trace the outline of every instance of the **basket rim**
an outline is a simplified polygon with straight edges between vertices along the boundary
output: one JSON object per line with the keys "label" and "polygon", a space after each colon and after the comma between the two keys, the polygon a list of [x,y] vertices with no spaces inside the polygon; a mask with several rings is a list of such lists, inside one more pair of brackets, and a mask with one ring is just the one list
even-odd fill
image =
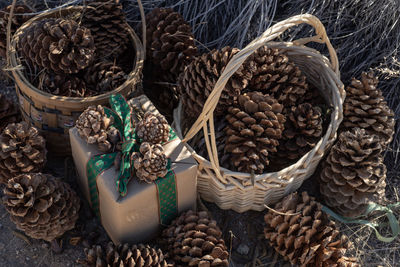
{"label": "basket rim", "polygon": [[120,92],[132,83],[140,74],[143,68],[145,56],[145,50],[139,38],[130,25],[126,22],[126,28],[129,33],[133,46],[136,51],[135,56],[135,64],[131,72],[127,76],[127,78],[124,83],[117,88],[113,90],[99,95],[87,97],[71,97],[52,95],[37,88],[31,84],[20,68],[17,67],[20,65],[17,61],[17,52],[16,45],[18,37],[22,34],[24,29],[32,24],[33,22],[38,21],[47,17],[52,17],[52,15],[73,13],[91,7],[81,6],[71,6],[69,7],[64,7],[53,10],[46,11],[32,18],[23,24],[15,33],[12,38],[10,56],[10,61],[13,75],[21,80],[31,92],[33,94],[37,97],[45,97],[54,104],[59,104],[67,102],[76,103],[94,102],[108,99],[112,95]]}

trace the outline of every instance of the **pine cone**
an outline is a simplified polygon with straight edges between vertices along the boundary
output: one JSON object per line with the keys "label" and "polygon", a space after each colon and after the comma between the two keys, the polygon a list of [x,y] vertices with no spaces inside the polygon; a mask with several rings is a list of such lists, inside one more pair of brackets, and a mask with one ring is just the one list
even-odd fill
{"label": "pine cone", "polygon": [[11,219],[17,226],[17,228],[23,231],[29,236],[36,239],[43,239],[47,241],[51,241],[58,237],[62,236],[65,232],[74,228],[80,206],[80,201],[75,192],[71,189],[69,185],[47,174],[35,173],[33,174],[22,174],[9,180],[4,191],[3,203],[6,209],[11,214]]}
{"label": "pine cone", "polygon": [[96,58],[102,58],[107,57],[114,58],[122,54],[127,48],[130,42],[129,32],[127,30],[127,22],[119,0],[99,0],[95,1],[89,1],[88,6],[93,8],[87,9],[82,19],[82,25],[90,30],[94,39],[94,42],[96,46]]}
{"label": "pine cone", "polygon": [[256,70],[250,83],[250,87],[265,94],[270,94],[286,107],[289,106],[293,106],[302,103],[305,95],[308,90],[308,86],[305,75],[301,71],[294,63],[289,61],[289,59],[285,53],[278,49],[274,49],[263,46],[256,51],[252,57],[256,65]]}
{"label": "pine cone", "polygon": [[381,90],[377,88],[378,83],[378,79],[374,76],[372,72],[368,73],[362,72],[360,81],[353,78],[351,85],[347,87],[346,93],[347,93],[343,108],[344,118],[341,127],[343,131],[353,129],[354,127],[358,127],[367,131],[367,133],[376,135],[380,138],[383,145],[388,145],[392,140],[394,132],[394,127],[395,123],[393,111],[388,106],[382,95]]}
{"label": "pine cone", "polygon": [[2,133],[4,129],[8,124],[17,122],[21,120],[19,111],[15,105],[3,95],[0,92],[0,134]]}
{"label": "pine cone", "polygon": [[85,97],[93,95],[92,91],[86,89],[86,84],[83,80],[78,77],[74,75],[63,74],[59,74],[46,71],[44,71],[39,80],[38,88],[46,92],[54,95],[70,97]]}
{"label": "pine cone", "polygon": [[23,33],[20,40],[19,45],[25,58],[38,66],[59,73],[76,73],[85,68],[89,65],[93,58],[95,48],[93,38],[89,30],[81,26],[73,20],[57,19],[51,18],[33,22]]}
{"label": "pine cone", "polygon": [[172,222],[171,226],[164,230],[162,235],[164,243],[166,244],[170,257],[174,262],[174,266],[199,266],[203,267],[210,266],[229,266],[228,260],[229,254],[226,248],[224,241],[221,237],[222,233],[215,221],[210,219],[206,211],[196,213],[192,211],[189,211],[182,214],[182,215]]}
{"label": "pine cone", "polygon": [[87,143],[92,144],[97,144],[99,150],[105,152],[109,152],[118,142],[120,138],[119,132],[116,128],[112,126],[113,122],[113,117],[107,117],[102,106],[98,105],[97,107],[93,106],[88,107],[85,111],[81,114],[76,122],[76,127],[81,138],[83,138]]}
{"label": "pine cone", "polygon": [[159,249],[152,248],[148,245],[139,244],[131,246],[127,244],[115,246],[111,241],[105,249],[98,245],[93,247],[89,249],[85,247],[85,253],[87,258],[84,263],[88,266],[104,267],[125,266],[136,266],[149,267],[153,266],[160,267],[166,267],[168,266],[164,258],[163,252]]}
{"label": "pine cone", "polygon": [[228,125],[225,130],[227,137],[225,150],[231,154],[231,160],[238,171],[252,173],[263,173],[264,168],[269,164],[269,153],[276,152],[276,148],[279,144],[279,140],[282,136],[282,132],[284,128],[285,116],[281,114],[283,106],[277,102],[274,98],[268,95],[264,95],[259,92],[250,92],[239,96],[238,100],[234,106],[228,108],[228,114],[226,118]]}
{"label": "pine cone", "polygon": [[167,168],[168,160],[165,154],[162,146],[158,144],[151,144],[147,142],[143,142],[140,146],[139,152],[132,153],[132,159],[134,163],[135,172],[138,179],[147,183],[151,183],[160,177],[164,177],[167,173]]}
{"label": "pine cone", "polygon": [[[234,48],[226,47],[221,50],[214,50],[199,57],[192,61],[185,69],[183,74],[178,81],[178,89],[182,97],[182,101],[185,114],[191,118],[197,119],[201,112],[208,96],[210,95],[217,81],[228,63],[233,56],[241,50]],[[225,114],[227,107],[231,106],[240,94],[243,89],[247,86],[254,70],[253,64],[255,63],[250,60],[245,62],[229,80],[224,89],[219,100],[219,103],[214,113],[217,116]]]}
{"label": "pine cone", "polygon": [[138,137],[144,141],[144,142],[148,142],[152,144],[160,144],[168,141],[169,137],[170,126],[164,116],[158,114],[154,114],[150,112],[146,112],[144,116],[137,126],[136,132]]}
{"label": "pine cone", "polygon": [[45,164],[47,151],[45,147],[45,140],[38,132],[37,128],[28,126],[27,122],[21,122],[19,123],[11,123],[5,128],[0,136],[0,183],[6,183],[11,178],[20,174],[27,173],[37,172],[41,171]]}
{"label": "pine cone", "polygon": [[382,150],[382,146],[378,137],[374,135],[370,135],[363,129],[355,128],[354,130],[341,133],[337,142],[332,148],[323,165],[320,177],[320,190],[327,205],[331,207],[341,214],[348,217],[354,217],[359,215],[366,210],[368,202],[375,197],[383,197],[385,184],[386,172],[386,167],[383,162]]}
{"label": "pine cone", "polygon": [[159,78],[158,80],[166,82],[171,82],[175,83],[179,75],[187,64],[191,62],[193,58],[197,55],[197,48],[194,42],[194,37],[190,26],[179,13],[173,11],[173,9],[156,8],[146,15],[146,32],[148,39],[146,50],[151,67],[157,70]]}
{"label": "pine cone", "polygon": [[[0,57],[6,58],[7,40],[7,29],[9,17],[10,10],[12,5],[10,5],[0,10]],[[19,15],[22,14],[34,12],[26,5],[15,5],[14,14],[12,18],[11,31],[11,37],[16,31],[16,30],[33,16],[27,15]]]}
{"label": "pine cone", "polygon": [[[278,213],[270,209],[265,216],[266,226],[264,230],[265,237],[276,251],[292,264],[304,267],[335,267],[354,267],[359,266],[354,259],[350,259],[343,256],[350,244],[346,236],[339,236],[339,231],[336,227],[334,222],[330,220],[326,214],[321,211],[322,207],[320,203],[316,202],[314,198],[309,197],[305,191],[299,196],[296,192],[287,196],[274,207]],[[284,216],[282,213],[289,214]]]}
{"label": "pine cone", "polygon": [[88,85],[92,87],[97,94],[101,94],[112,91],[116,89],[123,84],[126,80],[127,76],[123,70],[118,66],[117,66],[112,62],[106,61],[104,62],[99,62],[93,65],[87,69],[85,76],[85,80]]}

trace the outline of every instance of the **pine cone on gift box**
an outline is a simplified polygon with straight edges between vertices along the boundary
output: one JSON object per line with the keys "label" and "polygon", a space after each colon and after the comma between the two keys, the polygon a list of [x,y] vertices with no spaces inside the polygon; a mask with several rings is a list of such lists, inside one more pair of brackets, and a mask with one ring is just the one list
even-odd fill
{"label": "pine cone on gift box", "polygon": [[354,217],[360,215],[366,210],[369,201],[375,198],[384,198],[385,190],[386,167],[383,162],[382,145],[379,138],[374,135],[369,135],[365,129],[354,128],[354,130],[341,133],[336,144],[332,148],[327,158],[322,167],[322,171],[320,175],[320,191],[327,205],[343,215],[349,217]]}
{"label": "pine cone on gift box", "polygon": [[85,80],[88,86],[92,87],[97,94],[101,94],[115,90],[125,82],[127,77],[126,73],[122,69],[122,68],[116,65],[110,61],[102,61],[92,65],[88,68],[85,74]]}
{"label": "pine cone on gift box", "polygon": [[93,93],[89,90],[87,90],[85,82],[77,76],[73,75],[52,73],[53,72],[44,71],[39,80],[38,88],[44,91],[54,95],[70,97],[84,97],[91,96]]}
{"label": "pine cone on gift box", "polygon": [[270,96],[257,92],[250,92],[239,96],[238,101],[232,106],[228,108],[226,118],[228,125],[225,130],[227,136],[225,149],[227,153],[230,153],[232,162],[238,171],[250,173],[263,173],[264,169],[269,163],[269,153],[275,153],[284,129],[285,116],[281,114],[283,107],[277,100]]}
{"label": "pine cone on gift box", "polygon": [[[9,17],[12,5],[10,5],[0,10],[0,57],[6,58],[7,40],[7,29]],[[24,14],[33,12],[28,6],[20,4],[16,4],[14,10],[14,14],[12,18],[11,31],[11,37],[16,31],[16,30],[32,17],[31,15],[21,15]]]}
{"label": "pine cone on gift box", "polygon": [[80,137],[84,139],[87,143],[92,144],[96,144],[101,152],[108,152],[114,148],[120,138],[120,134],[118,130],[113,126],[113,117],[109,117],[105,114],[104,109],[101,105],[96,106],[98,107],[92,106],[89,107],[81,114],[76,122],[76,127]]}
{"label": "pine cone on gift box", "polygon": [[59,73],[65,73],[67,74],[76,73],[85,68],[90,64],[94,57],[95,46],[93,38],[89,30],[81,26],[76,22],[72,20],[62,19],[55,19],[51,18],[33,22],[28,28],[26,28],[19,41],[19,46],[25,59],[39,67]]}
{"label": "pine cone on gift box", "polygon": [[174,261],[174,266],[198,266],[205,267],[210,266],[227,267],[229,264],[228,260],[229,254],[225,245],[224,241],[221,237],[222,233],[217,224],[217,223],[208,216],[207,212],[199,212],[187,211],[175,220],[172,223],[168,228],[163,231],[162,237],[168,251],[170,259]]}
{"label": "pine cone on gift box", "polygon": [[19,111],[12,101],[8,100],[5,96],[0,93],[0,135],[3,131],[3,130],[8,124],[17,122],[21,120],[20,114]]}
{"label": "pine cone on gift box", "polygon": [[50,175],[38,173],[32,173],[30,174],[22,174],[13,178],[8,181],[7,186],[4,190],[3,204],[11,216],[11,220],[16,224],[17,228],[23,231],[29,236],[36,239],[43,239],[47,241],[52,241],[56,238],[62,236],[65,232],[74,228],[80,206],[80,202],[79,198],[69,185]]}
{"label": "pine cone on gift box", "polygon": [[47,151],[45,147],[45,140],[39,133],[36,127],[31,127],[25,122],[21,122],[19,123],[11,123],[4,129],[0,136],[0,182],[4,184],[11,178],[20,174],[26,173],[37,172],[41,171],[45,164]]}
{"label": "pine cone on gift box", "polygon": [[305,192],[300,195],[296,192],[287,196],[275,206],[275,210],[269,210],[265,216],[265,220],[266,226],[264,230],[264,234],[270,245],[281,255],[292,264],[304,267],[359,267],[355,260],[343,256],[350,244],[346,236],[341,236],[335,225],[322,210],[321,204],[317,202]]}
{"label": "pine cone on gift box", "polygon": [[143,117],[141,121],[137,125],[136,132],[139,138],[143,140],[144,142],[148,142],[152,144],[160,144],[168,141],[169,137],[170,126],[164,116],[158,114],[154,114],[150,112],[146,112]]}
{"label": "pine cone on gift box", "polygon": [[96,58],[102,58],[106,57],[110,58],[114,58],[122,54],[127,48],[130,42],[129,32],[127,30],[127,23],[126,18],[119,0],[98,0],[94,1],[89,1],[88,6],[91,7],[86,10],[82,19],[82,25],[90,30],[94,39],[94,42],[96,46]]}
{"label": "pine cone on gift box", "polygon": [[135,173],[138,179],[147,183],[151,183],[160,177],[164,177],[167,173],[167,168],[168,160],[164,152],[163,147],[159,144],[153,144],[146,142],[140,144],[139,152],[134,152],[131,156],[134,163]]}
{"label": "pine cone on gift box", "polygon": [[89,249],[85,247],[86,260],[83,262],[88,266],[105,267],[134,266],[149,267],[153,266],[158,267],[167,267],[168,265],[165,260],[165,256],[161,250],[153,248],[148,245],[138,244],[140,245],[134,245],[122,244],[115,246],[111,241],[105,249],[98,245],[93,247]]}
{"label": "pine cone on gift box", "polygon": [[376,135],[380,138],[383,145],[388,145],[392,140],[394,132],[394,127],[395,123],[393,111],[388,106],[382,95],[381,89],[377,88],[378,83],[378,79],[374,76],[372,72],[367,73],[363,72],[361,75],[361,81],[353,78],[350,86],[347,87],[346,92],[346,96],[343,107],[344,118],[340,128],[344,131],[353,129],[354,127],[358,127],[367,131],[367,133]]}

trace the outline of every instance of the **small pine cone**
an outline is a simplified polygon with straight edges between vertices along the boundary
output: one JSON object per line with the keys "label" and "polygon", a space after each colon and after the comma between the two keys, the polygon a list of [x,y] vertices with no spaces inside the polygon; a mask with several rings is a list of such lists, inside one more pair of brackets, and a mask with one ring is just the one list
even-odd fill
{"label": "small pine cone", "polygon": [[135,172],[138,179],[147,183],[151,183],[160,177],[164,177],[167,173],[167,168],[168,160],[165,154],[162,146],[158,144],[151,144],[147,142],[143,142],[140,146],[139,151],[141,152],[136,152],[132,153],[132,160],[134,163]]}
{"label": "small pine cone", "polygon": [[7,186],[4,190],[3,204],[11,216],[11,220],[16,224],[17,228],[23,231],[29,236],[36,239],[43,239],[47,241],[51,241],[61,236],[67,231],[73,229],[78,218],[78,213],[80,206],[80,202],[79,198],[69,185],[50,175],[38,173],[31,174],[22,174],[13,178],[8,181]]}
{"label": "small pine cone", "polygon": [[85,248],[86,259],[84,262],[87,266],[94,267],[128,266],[134,266],[149,267],[153,266],[158,267],[166,267],[168,266],[164,258],[165,258],[163,252],[159,249],[152,248],[148,245],[141,244],[137,245],[120,244],[116,246],[110,241],[105,249],[101,245],[96,245],[89,249]]}
{"label": "small pine cone", "polygon": [[256,65],[256,70],[250,83],[250,87],[255,90],[274,96],[284,107],[297,105],[303,102],[304,97],[308,90],[308,84],[306,80],[306,77],[298,67],[294,63],[289,61],[289,59],[285,53],[278,49],[274,49],[263,46],[254,53],[252,57]]}
{"label": "small pine cone", "polygon": [[378,79],[374,76],[372,72],[367,73],[363,72],[361,75],[361,81],[353,78],[351,85],[347,87],[346,92],[347,93],[343,108],[344,117],[341,125],[342,131],[354,129],[352,128],[357,127],[367,130],[367,133],[376,135],[380,138],[383,145],[388,145],[393,139],[395,121],[393,111],[388,106],[382,94],[381,90],[377,87],[378,83]]}
{"label": "small pine cone", "polygon": [[199,212],[187,211],[171,223],[173,224],[163,231],[162,237],[169,253],[169,257],[174,261],[174,266],[197,266],[202,267],[211,266],[226,267],[229,265],[228,261],[229,255],[223,239],[221,238],[222,233],[216,222],[210,218],[206,211]]}
{"label": "small pine cone", "polygon": [[[7,28],[9,17],[9,15],[12,5],[10,5],[0,10],[0,57],[6,58],[7,36]],[[32,17],[31,15],[20,15],[22,14],[34,12],[26,5],[15,5],[14,14],[12,18],[11,31],[11,37],[16,31],[16,30]]]}
{"label": "small pine cone", "polygon": [[45,71],[41,76],[38,87],[44,91],[54,95],[70,97],[86,97],[91,95],[91,91],[86,89],[86,84],[83,80],[78,77],[74,75],[63,74],[59,74]]}
{"label": "small pine cone", "polygon": [[112,126],[113,122],[113,117],[107,117],[102,106],[98,105],[97,107],[93,106],[88,107],[85,111],[81,114],[76,122],[76,127],[80,137],[84,139],[87,143],[92,144],[97,144],[99,150],[105,152],[109,152],[118,142],[120,138],[118,130]]}
{"label": "small pine cone", "polygon": [[45,145],[45,140],[39,133],[38,129],[34,127],[30,127],[26,122],[22,122],[18,123],[11,123],[5,128],[0,136],[0,183],[6,183],[11,178],[20,174],[27,173],[38,172],[42,170],[46,162],[47,151]]}
{"label": "small pine cone", "polygon": [[25,30],[20,39],[19,46],[21,48],[23,56],[32,63],[40,67],[59,73],[68,73],[66,74],[76,73],[88,66],[92,61],[95,49],[93,38],[89,30],[81,26],[76,22],[72,20],[50,18],[34,22]]}
{"label": "small pine cone", "polygon": [[21,120],[21,117],[18,109],[14,103],[6,98],[5,96],[0,93],[0,134],[2,133],[4,129],[8,124],[17,122]]}
{"label": "small pine cone", "polygon": [[148,39],[146,50],[151,67],[159,72],[160,81],[171,82],[175,83],[179,75],[187,64],[191,62],[193,58],[197,55],[197,48],[194,42],[194,37],[190,26],[179,13],[173,11],[173,9],[156,8],[146,15],[146,32]]}
{"label": "small pine cone", "polygon": [[239,96],[238,100],[233,106],[228,108],[228,114],[226,118],[228,125],[225,130],[227,136],[225,150],[231,154],[231,160],[238,171],[250,173],[263,173],[264,169],[269,163],[269,154],[277,151],[276,149],[279,144],[279,140],[282,136],[285,120],[285,116],[281,114],[283,106],[277,102],[274,98],[268,95],[264,95],[259,92],[250,92]]}
{"label": "small pine cone", "polygon": [[85,76],[85,80],[88,85],[89,86],[93,87],[97,94],[100,94],[112,91],[116,89],[126,81],[127,76],[123,70],[118,66],[116,66],[113,62],[107,61],[99,62],[89,67],[86,72]]}
{"label": "small pine cone", "polygon": [[[189,64],[185,69],[178,82],[178,89],[182,97],[182,101],[185,114],[191,118],[197,119],[202,110],[207,98],[213,90],[216,83],[231,58],[241,50],[235,48],[225,47],[220,50],[213,50],[198,57]],[[232,76],[228,81],[222,93],[214,114],[218,116],[226,114],[226,109],[233,104],[244,88],[246,88],[252,76],[254,62],[250,60],[245,62]]]}
{"label": "small pine cone", "polygon": [[154,114],[150,112],[146,112],[142,120],[138,123],[136,131],[139,138],[144,140],[142,141],[147,142],[153,144],[160,144],[168,141],[169,137],[170,126],[164,116],[158,114]]}
{"label": "small pine cone", "polygon": [[96,46],[96,58],[102,58],[106,57],[110,58],[114,58],[124,53],[130,42],[130,36],[127,30],[127,22],[119,0],[99,0],[95,1],[89,1],[87,6],[92,7],[86,10],[82,19],[82,25],[90,30],[94,39],[94,42]]}
{"label": "small pine cone", "polygon": [[341,214],[348,217],[355,217],[361,214],[366,210],[369,201],[375,198],[383,198],[385,193],[386,166],[383,164],[382,145],[378,137],[374,135],[370,135],[363,129],[356,128],[351,131],[341,133],[337,142],[332,148],[323,165],[320,177],[320,190],[326,204]]}
{"label": "small pine cone", "polygon": [[346,236],[341,236],[335,225],[322,210],[321,204],[317,202],[305,192],[300,195],[296,192],[287,196],[273,208],[280,213],[278,213],[273,210],[269,210],[264,217],[266,225],[264,232],[265,237],[276,251],[292,264],[304,267],[321,267],[336,266],[359,267],[354,260],[344,257],[347,248],[351,245]]}

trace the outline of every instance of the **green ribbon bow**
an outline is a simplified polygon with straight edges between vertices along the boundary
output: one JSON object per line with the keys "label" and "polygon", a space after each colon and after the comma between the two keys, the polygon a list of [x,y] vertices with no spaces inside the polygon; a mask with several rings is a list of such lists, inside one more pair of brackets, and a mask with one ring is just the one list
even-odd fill
{"label": "green ribbon bow", "polygon": [[[113,126],[117,128],[121,134],[122,140],[122,153],[120,169],[116,183],[117,190],[121,196],[127,195],[127,186],[131,177],[132,169],[133,165],[131,161],[131,154],[139,150],[139,145],[141,142],[137,136],[132,121],[132,114],[131,109],[123,96],[118,94],[110,96],[110,105],[112,109],[104,108],[106,115],[114,118]],[[171,163],[168,159],[167,172],[166,176],[159,178],[154,182],[157,187],[160,220],[162,224],[166,224],[177,215],[177,199],[175,174],[171,168]],[[97,177],[104,171],[112,167],[118,153],[115,152],[107,154],[97,155],[90,158],[87,164],[87,177],[89,185],[89,189],[92,207],[99,218],[99,206],[98,193],[96,181]],[[174,131],[170,128],[169,138],[169,142],[177,137]]]}

